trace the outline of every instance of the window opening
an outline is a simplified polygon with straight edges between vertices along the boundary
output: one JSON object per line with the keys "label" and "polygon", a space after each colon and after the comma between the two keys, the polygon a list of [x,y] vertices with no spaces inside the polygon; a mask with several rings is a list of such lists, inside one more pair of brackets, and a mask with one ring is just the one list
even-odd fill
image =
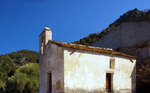
{"label": "window opening", "polygon": [[112,58],[110,60],[110,67],[111,69],[115,69],[115,60],[116,59]]}
{"label": "window opening", "polygon": [[57,82],[56,83],[56,90],[60,90],[61,88],[61,82],[59,81]]}

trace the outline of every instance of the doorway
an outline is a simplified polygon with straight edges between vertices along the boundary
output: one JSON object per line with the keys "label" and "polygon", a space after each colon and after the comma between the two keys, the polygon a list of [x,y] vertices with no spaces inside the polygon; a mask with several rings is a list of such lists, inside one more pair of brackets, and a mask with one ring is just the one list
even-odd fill
{"label": "doorway", "polygon": [[50,73],[48,73],[48,93],[52,93],[52,74]]}
{"label": "doorway", "polygon": [[112,90],[112,73],[106,73],[106,90],[107,92],[111,92]]}

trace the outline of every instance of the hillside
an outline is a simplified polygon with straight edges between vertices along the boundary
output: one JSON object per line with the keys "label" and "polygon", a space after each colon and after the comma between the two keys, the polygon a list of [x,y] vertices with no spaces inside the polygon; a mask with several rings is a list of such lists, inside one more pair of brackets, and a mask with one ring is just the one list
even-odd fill
{"label": "hillside", "polygon": [[93,44],[93,43],[97,41],[105,35],[111,31],[111,30],[119,25],[124,22],[130,22],[145,21],[150,21],[150,15],[149,17],[150,13],[150,10],[147,10],[147,12],[138,10],[136,7],[134,10],[130,10],[122,15],[118,19],[108,26],[109,27],[105,29],[99,33],[95,33],[91,34],[88,36],[83,38],[78,41],[72,42],[72,43],[85,45],[89,46]]}
{"label": "hillside", "polygon": [[37,52],[26,50],[20,50],[22,51],[13,52],[9,54],[4,55],[4,56],[8,56],[10,59],[11,60],[15,63],[19,65],[23,65],[27,63],[38,63],[38,59],[39,55]]}
{"label": "hillside", "polygon": [[21,51],[13,52],[8,54],[2,55],[0,55],[0,93],[32,93],[36,93],[34,92],[38,91],[39,83],[38,85],[39,76],[38,78],[39,70],[38,66],[39,58],[39,54],[37,52],[26,50],[19,50]]}

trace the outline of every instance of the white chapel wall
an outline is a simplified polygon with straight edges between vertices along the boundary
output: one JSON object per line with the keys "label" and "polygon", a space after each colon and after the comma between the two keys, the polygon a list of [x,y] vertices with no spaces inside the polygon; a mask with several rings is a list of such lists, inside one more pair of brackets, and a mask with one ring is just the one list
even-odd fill
{"label": "white chapel wall", "polygon": [[[114,93],[118,92],[116,91],[121,91],[125,90],[130,92],[128,93],[131,93],[132,90],[135,90],[135,83],[136,85],[135,78],[136,73],[135,66],[135,60],[131,60],[133,61],[133,63],[128,59],[130,58],[125,58],[117,57],[109,55],[92,52],[77,50],[72,54],[70,56],[70,53],[74,50],[72,49],[65,49],[64,54],[64,86],[65,92],[69,93],[72,92],[93,92],[104,93],[106,86],[106,73],[113,73],[113,87]],[[115,68],[114,70],[109,68],[109,64],[110,58],[115,58]],[[131,83],[133,82],[134,84]],[[133,80],[132,78],[133,76]]]}

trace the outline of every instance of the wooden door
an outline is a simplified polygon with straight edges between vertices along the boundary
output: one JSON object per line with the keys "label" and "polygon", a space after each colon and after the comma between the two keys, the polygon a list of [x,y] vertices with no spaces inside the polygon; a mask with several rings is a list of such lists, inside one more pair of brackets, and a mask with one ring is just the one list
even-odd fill
{"label": "wooden door", "polygon": [[107,92],[111,92],[111,73],[106,73],[106,90]]}
{"label": "wooden door", "polygon": [[53,92],[52,91],[52,74],[50,72],[48,75],[48,87],[49,93]]}

